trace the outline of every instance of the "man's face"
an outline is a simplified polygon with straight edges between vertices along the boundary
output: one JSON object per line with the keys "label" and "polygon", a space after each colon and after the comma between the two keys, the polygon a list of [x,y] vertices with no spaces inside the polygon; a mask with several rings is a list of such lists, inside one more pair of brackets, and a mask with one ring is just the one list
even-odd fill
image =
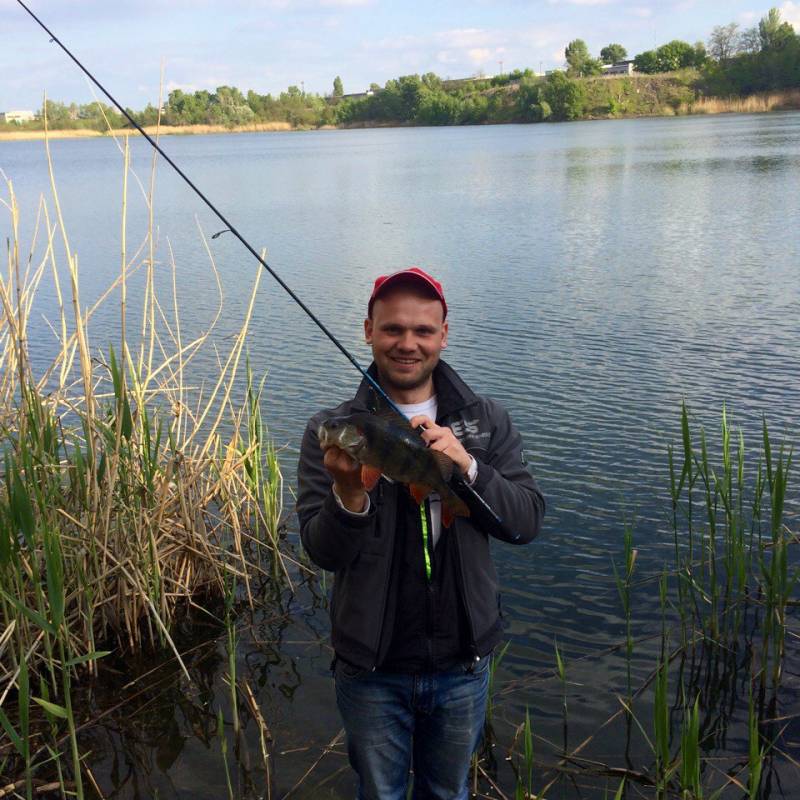
{"label": "man's face", "polygon": [[[371,345],[374,359],[382,382],[387,391],[394,389],[406,393],[429,386],[432,373],[439,360],[440,353],[447,343],[448,323],[444,321],[442,304],[408,287],[390,288],[374,302],[372,319],[365,319],[365,334],[367,343]],[[428,397],[406,399],[406,402],[418,402]]]}

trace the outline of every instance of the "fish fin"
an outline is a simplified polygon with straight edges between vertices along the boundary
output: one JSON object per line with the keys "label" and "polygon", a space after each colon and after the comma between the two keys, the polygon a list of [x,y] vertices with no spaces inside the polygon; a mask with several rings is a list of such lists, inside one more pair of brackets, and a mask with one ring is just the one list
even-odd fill
{"label": "fish fin", "polygon": [[366,465],[362,465],[361,470],[361,479],[366,491],[371,491],[378,482],[381,476],[381,471],[373,467]]}
{"label": "fish fin", "polygon": [[470,511],[467,505],[459,496],[453,493],[442,499],[442,523],[444,527],[448,527],[452,521],[456,516],[466,517],[470,517]]}
{"label": "fish fin", "polygon": [[452,459],[444,453],[440,451],[435,451],[431,450],[431,454],[436,464],[442,478],[447,484],[454,473],[455,465]]}
{"label": "fish fin", "polygon": [[427,486],[411,483],[408,487],[411,494],[417,504],[422,504],[427,496],[433,491]]}
{"label": "fish fin", "polygon": [[375,416],[386,422],[412,431],[409,421],[404,415],[400,414],[386,402],[386,400],[379,395],[373,390],[373,399],[371,413]]}

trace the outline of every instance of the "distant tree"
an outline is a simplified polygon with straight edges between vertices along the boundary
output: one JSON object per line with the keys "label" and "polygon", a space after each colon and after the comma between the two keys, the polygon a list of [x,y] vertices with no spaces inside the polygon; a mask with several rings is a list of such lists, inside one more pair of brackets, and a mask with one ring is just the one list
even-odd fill
{"label": "distant tree", "polygon": [[637,55],[634,60],[634,69],[638,72],[646,74],[652,74],[660,71],[658,56],[655,50],[649,50]]}
{"label": "distant tree", "polygon": [[336,76],[333,82],[333,96],[337,98],[341,98],[344,94],[343,85],[340,76]]}
{"label": "distant tree", "polygon": [[758,28],[761,46],[761,51],[777,50],[782,48],[795,37],[794,30],[791,24],[781,20],[780,10],[774,7],[758,22]]}
{"label": "distant tree", "polygon": [[534,121],[539,114],[540,100],[540,88],[541,80],[523,79],[520,83],[516,97],[517,112],[521,120],[526,121]]}
{"label": "distant tree", "polygon": [[756,25],[743,31],[740,35],[737,42],[739,51],[745,53],[756,53],[760,51],[761,47],[761,40],[759,30]]}
{"label": "distant tree", "polygon": [[413,75],[402,76],[397,79],[397,85],[401,101],[402,117],[403,120],[411,121],[415,118],[419,107],[423,92],[424,84],[417,74]]}
{"label": "distant tree", "polygon": [[695,66],[697,61],[698,55],[697,51],[689,43],[679,40],[673,40],[659,47],[656,51],[656,54],[659,72],[664,72],[673,71],[684,67]]}
{"label": "distant tree", "polygon": [[612,64],[627,59],[627,52],[623,45],[612,43],[602,49],[600,53],[600,60],[605,64]]}
{"label": "distant tree", "polygon": [[585,106],[585,90],[582,83],[572,79],[562,72],[555,72],[548,75],[540,94],[540,106],[546,103],[554,120],[572,120],[581,116]]}
{"label": "distant tree", "polygon": [[577,39],[570,42],[565,49],[565,56],[568,66],[568,75],[573,77],[580,76],[591,76],[602,72],[602,65],[600,61],[591,57],[586,43],[583,40]]}
{"label": "distant tree", "polygon": [[581,39],[576,39],[569,42],[565,50],[565,58],[571,75],[580,75],[585,62],[591,58],[587,44]]}
{"label": "distant tree", "polygon": [[434,90],[442,89],[442,79],[433,72],[429,72],[424,74],[421,79],[423,84],[429,89]]}
{"label": "distant tree", "polygon": [[738,31],[739,27],[736,22],[732,22],[727,25],[721,26],[716,26],[713,28],[708,41],[708,55],[713,59],[719,62],[724,62],[736,55],[739,49],[739,35]]}
{"label": "distant tree", "polygon": [[697,41],[694,45],[694,62],[689,66],[701,67],[708,59],[708,53],[705,44],[701,41]]}
{"label": "distant tree", "polygon": [[46,113],[48,127],[52,129],[74,127],[74,117],[71,115],[70,110],[64,103],[54,101],[47,99],[43,108]]}
{"label": "distant tree", "polygon": [[440,89],[436,89],[422,93],[415,117],[418,123],[433,125],[454,125],[460,123],[461,104],[458,98]]}

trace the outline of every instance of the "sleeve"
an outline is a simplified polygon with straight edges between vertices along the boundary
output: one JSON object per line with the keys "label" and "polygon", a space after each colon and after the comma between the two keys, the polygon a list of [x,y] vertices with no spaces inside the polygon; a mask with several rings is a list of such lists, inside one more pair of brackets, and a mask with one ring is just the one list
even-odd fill
{"label": "sleeve", "polygon": [[486,400],[491,427],[491,438],[485,461],[478,460],[478,474],[473,487],[503,521],[511,536],[496,534],[497,538],[517,544],[526,544],[538,535],[545,512],[545,500],[526,464],[520,435],[514,426],[506,410],[494,401]]}
{"label": "sleeve", "polygon": [[323,464],[323,457],[316,433],[318,417],[314,417],[307,426],[303,437],[298,467],[298,490],[296,507],[300,525],[301,541],[313,562],[323,569],[335,571],[349,565],[357,556],[365,537],[374,533],[376,518],[375,506],[371,503],[367,514],[352,514],[337,503],[332,488],[332,479]]}

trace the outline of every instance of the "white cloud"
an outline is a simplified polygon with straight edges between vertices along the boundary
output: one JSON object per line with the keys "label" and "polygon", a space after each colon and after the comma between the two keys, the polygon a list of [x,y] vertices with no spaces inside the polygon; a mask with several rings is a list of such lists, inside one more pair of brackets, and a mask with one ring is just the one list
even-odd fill
{"label": "white cloud", "polygon": [[451,48],[464,48],[484,46],[497,37],[497,33],[491,33],[483,29],[471,28],[466,29],[454,29],[437,33],[436,38],[443,46]]}
{"label": "white cloud", "polygon": [[467,51],[467,55],[472,63],[477,65],[487,63],[490,59],[493,52],[486,48],[472,48]]}
{"label": "white cloud", "polygon": [[780,6],[781,18],[791,24],[797,32],[800,32],[800,2],[796,3],[791,0],[787,0]]}
{"label": "white cloud", "polygon": [[634,7],[630,9],[630,13],[635,16],[642,19],[647,19],[653,16],[653,12],[652,8],[640,6],[641,7]]}

